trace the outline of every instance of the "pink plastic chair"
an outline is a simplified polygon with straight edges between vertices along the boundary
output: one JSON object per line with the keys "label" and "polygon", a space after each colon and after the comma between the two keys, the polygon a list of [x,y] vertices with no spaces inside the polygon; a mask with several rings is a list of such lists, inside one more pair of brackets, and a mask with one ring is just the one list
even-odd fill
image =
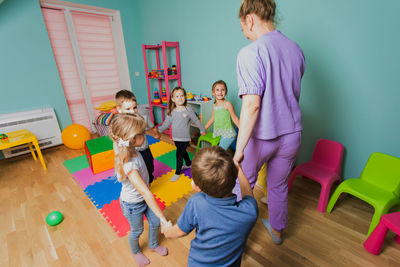
{"label": "pink plastic chair", "polygon": [[289,178],[288,183],[288,190],[290,190],[296,175],[301,175],[316,181],[321,184],[321,191],[318,206],[318,210],[321,212],[326,212],[326,209],[329,198],[331,187],[334,182],[341,182],[340,174],[341,170],[341,166],[344,148],[343,145],[337,142],[325,139],[319,139],[314,150],[311,161],[309,162],[303,163],[296,167]]}
{"label": "pink plastic chair", "polygon": [[364,243],[364,248],[371,253],[377,255],[381,252],[381,249],[385,239],[387,233],[389,229],[397,234],[395,238],[396,242],[400,244],[400,212],[391,213],[382,215],[381,219],[378,225]]}

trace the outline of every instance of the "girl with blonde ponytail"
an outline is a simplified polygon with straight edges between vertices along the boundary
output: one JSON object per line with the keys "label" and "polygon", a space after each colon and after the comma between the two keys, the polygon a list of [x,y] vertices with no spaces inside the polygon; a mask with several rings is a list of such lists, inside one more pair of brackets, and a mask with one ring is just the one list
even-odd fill
{"label": "girl with blonde ponytail", "polygon": [[135,147],[139,147],[143,144],[145,136],[144,135],[146,124],[145,120],[138,114],[126,114],[122,113],[115,116],[112,121],[110,129],[110,137],[113,142],[113,146],[115,154],[115,168],[118,180],[122,185],[120,198],[120,202],[123,214],[127,219],[130,224],[131,230],[129,236],[130,246],[135,260],[139,266],[144,266],[150,263],[149,259],[141,252],[139,245],[139,238],[143,231],[143,214],[145,214],[149,224],[149,240],[148,242],[150,250],[164,256],[168,254],[167,248],[163,247],[158,244],[158,233],[161,220],[161,230],[172,223],[166,221],[166,219],[149,188],[149,175],[143,159],[140,153],[136,152]]}

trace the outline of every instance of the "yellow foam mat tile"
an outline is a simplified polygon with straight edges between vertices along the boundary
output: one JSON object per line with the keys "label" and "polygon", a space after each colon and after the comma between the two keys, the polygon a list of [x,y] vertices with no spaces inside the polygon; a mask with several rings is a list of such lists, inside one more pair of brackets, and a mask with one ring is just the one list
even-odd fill
{"label": "yellow foam mat tile", "polygon": [[191,185],[191,179],[186,176],[183,173],[178,180],[174,182],[169,181],[175,175],[175,170],[171,171],[158,178],[151,183],[151,192],[161,199],[165,202],[165,206],[170,206],[174,202],[175,202],[180,198],[192,191],[193,189]]}
{"label": "yellow foam mat tile", "polygon": [[160,156],[176,149],[176,147],[175,146],[163,141],[162,141],[149,145],[151,151],[154,158],[156,158]]}

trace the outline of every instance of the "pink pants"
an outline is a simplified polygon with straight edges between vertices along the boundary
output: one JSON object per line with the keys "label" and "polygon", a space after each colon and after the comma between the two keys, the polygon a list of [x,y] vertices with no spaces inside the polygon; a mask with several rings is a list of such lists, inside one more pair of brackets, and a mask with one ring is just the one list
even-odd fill
{"label": "pink pants", "polygon": [[[288,201],[287,196],[288,190],[287,179],[291,171],[297,155],[301,142],[301,131],[293,133],[287,134],[271,140],[263,140],[251,138],[244,151],[244,159],[241,166],[253,189],[258,177],[258,173],[264,163],[267,163],[267,197],[270,223],[273,229],[277,231],[281,231],[287,227],[288,209]],[[238,182],[235,187],[234,191],[238,196],[238,200],[241,199],[240,188]]]}

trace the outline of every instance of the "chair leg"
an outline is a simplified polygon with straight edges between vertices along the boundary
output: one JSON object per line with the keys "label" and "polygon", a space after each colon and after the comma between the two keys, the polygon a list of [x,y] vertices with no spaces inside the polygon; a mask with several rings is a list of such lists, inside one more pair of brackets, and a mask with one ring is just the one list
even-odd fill
{"label": "chair leg", "polygon": [[324,184],[321,184],[321,189],[319,201],[318,206],[318,210],[323,213],[326,212],[327,206],[329,200],[331,188],[334,183],[336,182],[340,182],[340,179],[335,179],[337,180],[332,180],[328,183]]}
{"label": "chair leg", "polygon": [[327,211],[326,210],[329,198],[331,186],[331,184],[321,184],[321,189],[320,196],[317,209],[319,209],[317,210],[323,213]]}
{"label": "chair leg", "polygon": [[381,208],[375,207],[375,211],[371,221],[370,226],[368,230],[367,236],[369,236],[379,223],[383,214],[387,213],[388,211],[387,209],[383,209]]}
{"label": "chair leg", "polygon": [[341,185],[338,186],[329,200],[326,210],[327,213],[330,213],[332,210],[339,197],[343,192],[342,189]]}
{"label": "chair leg", "polygon": [[378,225],[364,243],[363,245],[366,250],[371,253],[377,255],[380,253],[383,244],[387,233],[388,229],[385,224],[384,224],[381,220]]}

